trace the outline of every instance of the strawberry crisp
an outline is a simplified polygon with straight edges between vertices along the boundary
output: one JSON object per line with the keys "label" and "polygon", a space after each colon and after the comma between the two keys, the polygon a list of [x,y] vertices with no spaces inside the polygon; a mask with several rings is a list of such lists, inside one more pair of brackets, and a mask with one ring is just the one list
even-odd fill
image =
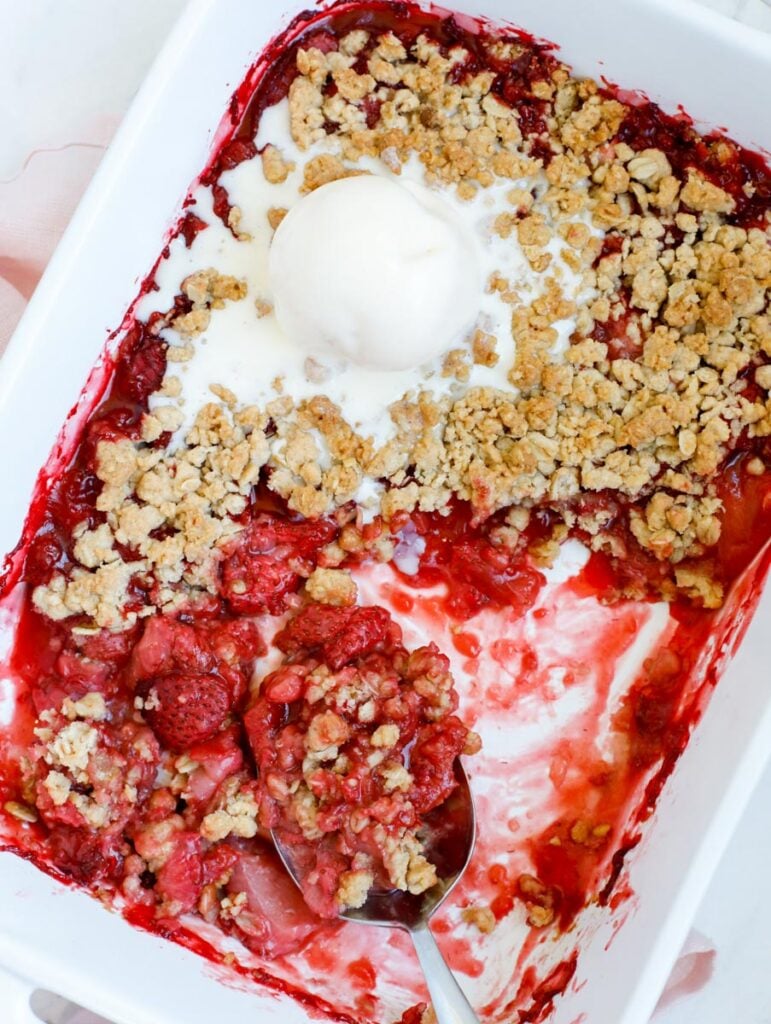
{"label": "strawberry crisp", "polygon": [[[7,666],[18,692],[0,761],[5,845],[106,898],[134,921],[176,938],[195,926],[238,940],[260,962],[260,983],[294,987],[307,974],[323,1012],[336,1012],[325,984],[340,911],[361,906],[373,888],[422,893],[438,882],[422,838],[422,823],[453,794],[456,760],[465,755],[480,804],[480,850],[442,926],[452,960],[471,977],[487,977],[474,952],[507,927],[507,962],[571,928],[588,903],[606,905],[639,833],[703,706],[696,684],[710,640],[747,573],[766,567],[771,519],[771,173],[762,159],[721,135],[699,135],[689,121],[573,74],[551,48],[526,36],[383,0],[303,14],[275,47],[263,73],[234,98],[226,135],[185,202],[185,212],[137,302],[117,350],[109,390],[84,420],[66,469],[46,481],[0,583],[2,604],[15,612],[15,638]],[[311,193],[363,175],[430,188],[468,227],[484,255],[479,317],[434,363],[378,379],[283,350],[266,264],[275,231]],[[531,721],[610,666],[590,695],[595,718],[540,752],[541,819],[512,782],[495,782],[516,757],[504,730]],[[573,958],[543,980],[541,966],[478,997],[490,1019],[540,1021],[576,970]],[[411,1001],[410,1021],[431,1020],[416,991],[391,1001],[362,952],[341,1019],[393,1022]],[[576,651],[599,622],[602,651],[580,656],[560,645],[559,602],[576,614]],[[614,672],[639,634],[648,645],[621,689],[612,690]],[[271,829],[292,849],[303,881],[299,892],[272,850]],[[564,663],[545,668],[547,630]]]}

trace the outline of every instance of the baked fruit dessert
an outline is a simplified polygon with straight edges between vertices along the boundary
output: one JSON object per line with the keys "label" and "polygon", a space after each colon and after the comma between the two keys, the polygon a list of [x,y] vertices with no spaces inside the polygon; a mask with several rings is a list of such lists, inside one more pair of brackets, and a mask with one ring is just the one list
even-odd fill
{"label": "baked fruit dessert", "polygon": [[[429,1021],[409,952],[397,934],[363,938],[336,916],[382,886],[420,893],[437,881],[422,844],[421,822],[453,792],[455,758],[466,755],[480,820],[477,854],[436,928],[452,964],[465,974],[482,1019],[542,1021],[575,972],[577,936],[589,910],[619,900],[625,860],[700,714],[768,567],[771,460],[771,173],[762,159],[721,135],[700,136],[687,119],[572,74],[549,47],[518,33],[393,3],[346,4],[298,20],[275,46],[263,74],[234,100],[229,132],[189,196],[117,351],[110,389],[85,419],[68,467],[42,490],[2,582],[2,600],[18,622],[8,667],[18,692],[2,750],[3,843],[107,899],[134,923],[207,950],[207,955],[344,1020]],[[283,872],[269,841],[276,828],[304,866],[302,895]]]}

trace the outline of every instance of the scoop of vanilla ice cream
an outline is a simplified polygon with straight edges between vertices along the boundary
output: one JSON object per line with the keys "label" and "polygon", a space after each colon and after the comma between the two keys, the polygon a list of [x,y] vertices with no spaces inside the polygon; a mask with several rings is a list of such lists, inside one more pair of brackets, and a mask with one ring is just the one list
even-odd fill
{"label": "scoop of vanilla ice cream", "polygon": [[364,368],[393,371],[420,366],[453,346],[471,327],[478,313],[483,284],[476,240],[450,206],[424,186],[368,174],[337,180],[315,190],[290,210],[277,229],[269,253],[269,270],[275,310],[281,329],[289,339],[312,355],[343,358]]}

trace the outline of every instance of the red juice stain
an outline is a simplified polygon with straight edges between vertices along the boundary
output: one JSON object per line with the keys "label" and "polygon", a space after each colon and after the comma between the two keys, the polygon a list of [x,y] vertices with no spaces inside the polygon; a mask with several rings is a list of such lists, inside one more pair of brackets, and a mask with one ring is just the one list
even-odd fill
{"label": "red juice stain", "polygon": [[414,598],[402,591],[403,590],[393,589],[390,595],[391,602],[395,610],[404,614],[409,614],[414,608]]}
{"label": "red juice stain", "polygon": [[577,953],[574,953],[570,958],[555,967],[544,980],[537,984],[532,993],[529,1006],[525,1009],[519,1011],[519,1024],[537,1024],[544,1021],[553,1007],[554,999],[565,991],[575,974],[577,966]]}
{"label": "red juice stain", "polygon": [[[771,471],[754,476],[747,468],[755,453],[751,450],[739,452],[729,459],[717,482],[717,493],[724,505],[721,534],[717,547],[717,558],[722,577],[730,581],[739,574],[771,536]],[[762,453],[766,455],[768,465],[771,445],[766,444]]]}
{"label": "red juice stain", "polygon": [[415,512],[410,519],[425,543],[417,573],[410,575],[401,574],[404,583],[415,588],[432,587],[444,582],[447,589],[446,596],[437,600],[444,615],[458,621],[468,621],[484,608],[507,608],[516,613],[524,613],[534,604],[546,578],[532,564],[525,550],[509,550],[492,544],[489,533],[502,521],[502,516],[493,516],[480,523],[474,522],[477,513],[468,502],[454,501],[446,514]]}
{"label": "red juice stain", "polygon": [[461,973],[473,978],[480,977],[484,969],[484,962],[477,956],[473,954],[471,945],[467,939],[454,936],[450,933],[439,937],[439,944],[446,959],[454,971]]}
{"label": "red juice stain", "polygon": [[353,985],[357,988],[362,988],[368,991],[374,989],[377,979],[377,975],[374,967],[369,959],[362,957],[350,963],[346,969],[346,973],[350,978]]}
{"label": "red juice stain", "polygon": [[473,633],[465,632],[453,634],[453,645],[459,653],[469,658],[477,658],[481,652],[482,648],[479,640]]}
{"label": "red juice stain", "polygon": [[375,1016],[379,1004],[379,1000],[367,992],[358,996],[355,1001],[357,1011],[364,1020],[370,1020]]}
{"label": "red juice stain", "polygon": [[234,977],[244,979],[261,988],[288,996],[300,1004],[312,1018],[322,1017],[345,1024],[361,1024],[360,1020],[342,1011],[325,1000],[316,997],[299,987],[276,977],[263,968],[247,967],[237,961],[229,954],[222,953],[191,929],[173,919],[156,917],[154,908],[147,906],[134,906],[124,909],[122,917],[135,927],[171,941],[205,959],[222,970],[219,980],[225,984],[232,983]]}
{"label": "red juice stain", "polygon": [[510,667],[512,663],[518,660],[519,646],[516,641],[505,639],[501,639],[492,642],[490,646],[490,652],[492,656],[501,666],[506,668]]}

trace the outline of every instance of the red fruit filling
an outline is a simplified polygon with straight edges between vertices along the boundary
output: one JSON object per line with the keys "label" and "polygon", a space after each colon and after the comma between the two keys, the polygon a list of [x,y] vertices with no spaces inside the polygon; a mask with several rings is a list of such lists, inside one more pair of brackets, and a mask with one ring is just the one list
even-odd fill
{"label": "red fruit filling", "polygon": [[317,564],[320,549],[335,538],[338,529],[333,524],[323,520],[316,521],[283,519],[274,514],[262,513],[228,546],[221,570],[221,592],[234,612],[241,614],[256,614],[266,612],[278,615],[289,606],[291,597]]}
{"label": "red fruit filling", "polygon": [[500,526],[502,517],[497,516],[475,526],[470,506],[465,503],[453,503],[448,515],[416,513],[410,518],[424,544],[417,572],[404,578],[412,586],[433,586],[441,582],[446,583],[447,593],[443,601],[444,608],[452,618],[466,621],[485,608],[511,608],[521,615],[534,604],[546,578],[534,566],[527,553],[527,536],[514,548],[494,543],[496,527]]}

